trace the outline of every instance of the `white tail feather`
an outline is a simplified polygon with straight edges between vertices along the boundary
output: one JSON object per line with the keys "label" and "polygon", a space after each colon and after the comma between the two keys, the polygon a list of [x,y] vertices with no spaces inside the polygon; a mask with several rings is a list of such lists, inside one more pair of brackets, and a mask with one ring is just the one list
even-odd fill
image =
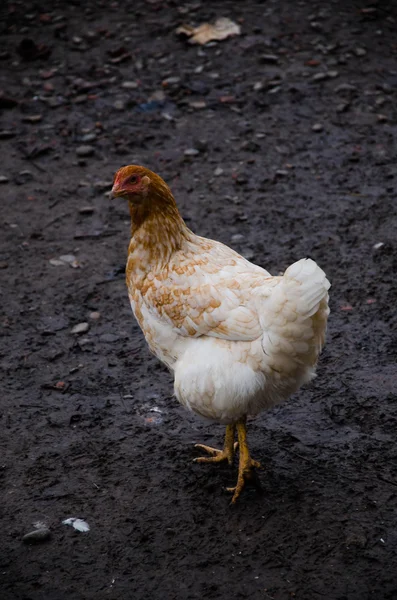
{"label": "white tail feather", "polygon": [[321,268],[312,259],[301,259],[288,268],[265,302],[261,320],[265,334],[263,338],[263,345],[265,352],[273,357],[275,371],[280,367],[284,370],[290,365],[304,364],[308,366],[314,366],[325,340],[327,318],[329,313],[328,302],[328,291],[330,284]]}

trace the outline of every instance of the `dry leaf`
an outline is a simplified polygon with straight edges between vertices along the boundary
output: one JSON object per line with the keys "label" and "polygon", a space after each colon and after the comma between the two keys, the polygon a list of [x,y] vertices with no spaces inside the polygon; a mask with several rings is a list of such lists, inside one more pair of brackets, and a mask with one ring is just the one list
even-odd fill
{"label": "dry leaf", "polygon": [[177,28],[176,33],[179,35],[185,35],[190,38],[189,42],[193,44],[198,44],[203,45],[214,40],[222,40],[235,35],[240,35],[241,31],[240,25],[239,25],[228,18],[218,18],[213,24],[205,23],[195,28],[189,25],[184,24]]}

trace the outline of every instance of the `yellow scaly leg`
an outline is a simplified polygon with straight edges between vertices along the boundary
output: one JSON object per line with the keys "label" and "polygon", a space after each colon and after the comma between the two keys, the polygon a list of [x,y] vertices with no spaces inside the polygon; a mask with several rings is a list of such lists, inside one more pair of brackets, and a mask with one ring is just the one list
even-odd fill
{"label": "yellow scaly leg", "polygon": [[223,450],[221,450],[204,445],[200,444],[196,444],[194,447],[202,450],[206,452],[212,456],[208,457],[201,457],[194,459],[194,462],[203,463],[215,463],[220,462],[227,460],[230,466],[232,465],[234,457],[235,451],[239,443],[234,443],[236,425],[228,425],[226,428],[226,432],[225,437],[224,446]]}
{"label": "yellow scaly leg", "polygon": [[236,486],[232,488],[227,488],[227,490],[234,493],[232,500],[232,505],[236,502],[245,486],[246,482],[251,482],[258,488],[260,488],[259,481],[255,472],[255,468],[260,468],[260,463],[252,459],[250,455],[247,443],[246,424],[246,418],[242,418],[237,424],[238,439],[240,456],[239,459],[239,465],[238,478]]}

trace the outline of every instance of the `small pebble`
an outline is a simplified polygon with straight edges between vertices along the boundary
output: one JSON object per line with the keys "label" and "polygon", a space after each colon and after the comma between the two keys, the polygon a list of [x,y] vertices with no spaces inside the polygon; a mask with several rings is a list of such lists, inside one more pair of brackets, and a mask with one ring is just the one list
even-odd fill
{"label": "small pebble", "polygon": [[233,242],[239,242],[243,240],[244,239],[244,235],[237,233],[232,235],[231,240]]}
{"label": "small pebble", "polygon": [[117,100],[113,103],[113,107],[117,110],[120,111],[124,111],[126,107],[126,105],[124,101],[122,100]]}
{"label": "small pebble", "polygon": [[94,133],[88,133],[84,135],[83,135],[81,139],[82,142],[87,143],[91,142],[97,139],[97,135]]}
{"label": "small pebble", "polygon": [[85,322],[83,322],[74,326],[71,331],[72,334],[81,334],[86,333],[89,329],[89,323]]}
{"label": "small pebble", "polygon": [[323,129],[323,125],[321,123],[317,123],[312,126],[312,131],[317,132],[321,132]]}
{"label": "small pebble", "polygon": [[99,337],[100,342],[111,343],[117,342],[119,340],[119,336],[115,334],[109,333],[104,333]]}
{"label": "small pebble", "polygon": [[386,122],[388,121],[388,117],[386,115],[382,114],[378,114],[377,116],[378,122]]}
{"label": "small pebble", "polygon": [[4,184],[9,182],[9,178],[8,178],[5,176],[0,176],[0,184]]}
{"label": "small pebble", "polygon": [[126,81],[122,83],[121,87],[125,89],[134,89],[138,88],[138,84],[136,82],[132,81]]}
{"label": "small pebble", "polygon": [[321,73],[317,73],[312,76],[312,80],[316,82],[318,81],[322,81],[328,78],[328,73],[327,73],[319,72]]}
{"label": "small pebble", "polygon": [[264,55],[260,55],[259,60],[264,63],[274,64],[278,62],[279,61],[279,57],[277,55],[269,54],[262,54]]}
{"label": "small pebble", "polygon": [[177,76],[172,76],[174,77],[168,77],[168,78],[164,80],[163,84],[174,85],[180,82],[181,80],[181,78]]}
{"label": "small pebble", "polygon": [[346,102],[342,102],[344,103],[339,103],[336,107],[336,112],[340,113],[345,112],[347,111],[350,106],[350,104]]}
{"label": "small pebble", "polygon": [[184,151],[184,155],[190,157],[196,156],[199,154],[199,150],[195,148],[189,148]]}
{"label": "small pebble", "polygon": [[50,259],[49,262],[52,266],[66,266],[66,264],[65,262],[58,259]]}
{"label": "small pebble", "polygon": [[41,528],[32,531],[28,533],[23,536],[22,541],[27,544],[33,544],[40,543],[47,540],[51,537],[51,531],[47,528]]}
{"label": "small pebble", "polygon": [[41,121],[42,119],[42,115],[38,114],[36,115],[28,115],[23,117],[22,120],[23,122],[32,123],[37,123]]}
{"label": "small pebble", "polygon": [[0,133],[0,139],[8,139],[14,137],[16,134],[16,132],[11,130],[1,130]]}
{"label": "small pebble", "polygon": [[357,90],[357,87],[354,85],[346,83],[342,83],[335,88],[335,93],[346,92],[352,92]]}
{"label": "small pebble", "polygon": [[84,215],[85,214],[91,214],[95,211],[94,207],[90,206],[84,206],[79,209],[79,213]]}
{"label": "small pebble", "polygon": [[250,261],[254,259],[255,258],[255,254],[253,250],[249,248],[244,248],[242,251],[242,255],[246,260]]}
{"label": "small pebble", "polygon": [[93,146],[87,145],[80,145],[76,150],[76,154],[79,156],[83,157],[90,156],[94,153],[95,149]]}
{"label": "small pebble", "polygon": [[112,188],[113,182],[112,180],[107,181],[105,180],[97,180],[99,181],[95,181],[93,185],[94,188],[103,191],[101,190],[106,190]]}
{"label": "small pebble", "polygon": [[221,167],[217,167],[214,172],[214,175],[218,177],[219,176],[223,174],[224,172],[222,168]]}
{"label": "small pebble", "polygon": [[359,57],[365,56],[367,53],[367,51],[363,48],[362,48],[359,47],[354,49],[354,53]]}
{"label": "small pebble", "polygon": [[381,242],[374,244],[373,247],[374,250],[377,250],[384,246],[384,243],[382,242]]}
{"label": "small pebble", "polygon": [[71,254],[67,254],[59,257],[59,261],[60,260],[64,262],[69,264],[74,262],[76,259],[77,258],[73,255]]}
{"label": "small pebble", "polygon": [[94,311],[89,314],[89,318],[93,320],[97,320],[99,319],[101,315],[100,312],[96,311]]}
{"label": "small pebble", "polygon": [[199,110],[200,109],[206,108],[207,105],[205,101],[193,101],[188,103],[191,108]]}

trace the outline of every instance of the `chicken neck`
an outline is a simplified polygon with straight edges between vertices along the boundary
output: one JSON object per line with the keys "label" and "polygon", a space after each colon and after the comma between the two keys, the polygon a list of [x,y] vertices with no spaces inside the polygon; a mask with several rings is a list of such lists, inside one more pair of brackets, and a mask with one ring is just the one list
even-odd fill
{"label": "chicken neck", "polygon": [[143,275],[157,268],[163,268],[169,261],[172,255],[181,248],[186,241],[195,236],[188,228],[180,215],[173,197],[171,193],[159,195],[153,192],[139,204],[129,203],[131,219],[131,238],[129,248],[129,257],[127,269],[131,274],[136,271]]}

